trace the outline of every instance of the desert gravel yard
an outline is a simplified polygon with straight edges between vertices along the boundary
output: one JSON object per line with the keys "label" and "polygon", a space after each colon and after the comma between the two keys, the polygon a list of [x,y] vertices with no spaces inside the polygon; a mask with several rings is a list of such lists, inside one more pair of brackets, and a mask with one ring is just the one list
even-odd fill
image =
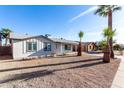
{"label": "desert gravel yard", "polygon": [[88,87],[93,88],[98,87],[111,87],[111,85],[118,67],[120,62],[119,63],[120,60],[119,59],[115,59],[110,62],[112,63],[106,63],[102,62],[102,58],[100,57],[93,56],[89,55],[84,55],[80,57],[73,56],[69,57],[45,58],[31,60],[15,61],[11,60],[3,61],[5,60],[0,60],[0,87],[19,87],[19,88],[23,87],[48,88],[52,87],[55,88],[68,88],[72,87],[79,88]]}

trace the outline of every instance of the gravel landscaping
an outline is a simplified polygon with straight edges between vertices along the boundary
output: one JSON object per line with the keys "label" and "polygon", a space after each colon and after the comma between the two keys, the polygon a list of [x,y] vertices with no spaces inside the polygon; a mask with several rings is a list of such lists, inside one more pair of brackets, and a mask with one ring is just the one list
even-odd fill
{"label": "gravel landscaping", "polygon": [[111,60],[111,63],[106,63],[102,62],[102,58],[100,57],[88,55],[84,55],[80,57],[74,56],[67,57],[49,58],[44,58],[31,60],[15,61],[11,60],[3,61],[5,60],[0,60],[0,87],[19,88],[23,88],[21,87],[28,88],[32,87],[37,88],[81,88],[106,88],[111,87],[111,85],[115,75],[120,62],[120,60],[118,59]]}

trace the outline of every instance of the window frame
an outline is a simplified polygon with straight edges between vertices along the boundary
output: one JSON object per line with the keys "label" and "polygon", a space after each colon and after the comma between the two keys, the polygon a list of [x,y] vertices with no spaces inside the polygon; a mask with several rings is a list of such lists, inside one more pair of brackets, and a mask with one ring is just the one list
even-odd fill
{"label": "window frame", "polygon": [[[26,42],[26,52],[33,52],[37,51],[37,42]],[[30,48],[31,47],[30,51],[29,49],[29,44],[31,44]],[[36,45],[34,49],[34,43]],[[35,50],[35,48],[36,48],[36,49]]]}
{"label": "window frame", "polygon": [[43,45],[43,50],[46,51],[51,51],[52,50],[52,46],[50,42],[44,42]]}
{"label": "window frame", "polygon": [[69,44],[65,44],[64,49],[67,50],[71,50],[71,44],[67,45]]}

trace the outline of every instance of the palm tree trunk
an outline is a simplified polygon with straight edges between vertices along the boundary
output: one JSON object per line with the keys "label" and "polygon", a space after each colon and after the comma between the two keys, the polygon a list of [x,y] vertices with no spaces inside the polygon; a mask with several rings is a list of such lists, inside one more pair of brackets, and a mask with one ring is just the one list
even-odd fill
{"label": "palm tree trunk", "polygon": [[[108,16],[108,27],[110,30],[111,32],[112,30],[112,11],[110,9]],[[113,38],[110,38],[109,42],[110,48],[110,57],[113,58],[114,58],[113,45]]]}
{"label": "palm tree trunk", "polygon": [[104,50],[103,61],[103,62],[108,63],[110,62],[110,47],[108,43]]}
{"label": "palm tree trunk", "polygon": [[82,56],[82,47],[81,38],[79,43],[78,50],[78,56]]}
{"label": "palm tree trunk", "polygon": [[109,39],[107,37],[107,44],[104,50],[103,61],[103,62],[108,63],[110,62],[110,50]]}

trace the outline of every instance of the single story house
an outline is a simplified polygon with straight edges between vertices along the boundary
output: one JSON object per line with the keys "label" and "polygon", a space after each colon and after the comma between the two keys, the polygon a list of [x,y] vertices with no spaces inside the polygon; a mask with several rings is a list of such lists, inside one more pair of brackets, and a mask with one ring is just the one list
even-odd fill
{"label": "single story house", "polygon": [[82,45],[82,51],[87,52],[96,51],[97,49],[97,45],[93,42],[83,42]]}
{"label": "single story house", "polygon": [[41,56],[39,57],[45,56],[49,56],[53,54],[59,55],[63,55],[61,54],[72,52],[77,50],[77,47],[78,43],[74,41],[68,40],[62,38],[58,39],[60,38],[52,38],[45,36],[41,35],[37,36],[30,36],[26,35],[22,36],[23,35],[18,35],[10,34],[10,38],[9,38],[11,43],[12,49],[12,55],[13,59],[20,59],[33,56],[39,56],[37,57]]}

